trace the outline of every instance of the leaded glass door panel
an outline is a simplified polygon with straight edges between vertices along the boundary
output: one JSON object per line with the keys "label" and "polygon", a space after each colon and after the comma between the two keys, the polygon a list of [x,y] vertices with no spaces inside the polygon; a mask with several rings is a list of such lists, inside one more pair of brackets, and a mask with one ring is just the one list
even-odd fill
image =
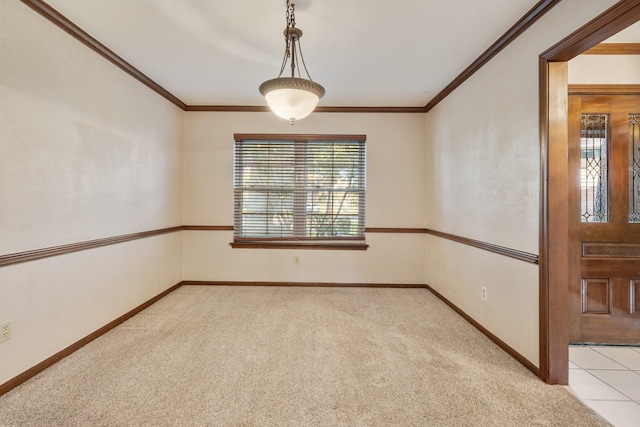
{"label": "leaded glass door panel", "polygon": [[640,344],[640,95],[569,95],[569,174],[570,285],[570,342],[581,343]]}

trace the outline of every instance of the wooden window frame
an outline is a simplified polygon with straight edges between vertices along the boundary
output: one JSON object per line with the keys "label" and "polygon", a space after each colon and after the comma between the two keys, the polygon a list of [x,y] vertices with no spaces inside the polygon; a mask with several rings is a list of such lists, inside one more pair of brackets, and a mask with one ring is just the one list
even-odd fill
{"label": "wooden window frame", "polygon": [[[302,236],[304,225],[300,221],[298,216],[294,216],[294,237],[266,237],[262,238],[244,237],[239,237],[238,233],[234,233],[234,239],[229,245],[233,248],[258,249],[317,249],[340,250],[366,250],[368,246],[365,241],[365,223],[364,200],[360,203],[361,235],[352,237],[331,236],[322,238],[314,238]],[[366,140],[366,135],[320,134],[234,134],[235,144],[247,141],[286,141],[307,143],[311,141],[358,141],[364,144]],[[294,153],[296,175],[305,173],[299,168],[306,160],[305,154],[296,149]],[[304,209],[304,201],[294,194],[294,211],[301,213]],[[238,203],[236,192],[236,181],[234,177],[234,225],[238,219],[237,215]],[[359,166],[362,173],[362,182],[365,183],[366,160],[363,153],[363,163]],[[237,167],[236,160],[234,151],[234,171]],[[235,227],[237,231],[239,227]]]}

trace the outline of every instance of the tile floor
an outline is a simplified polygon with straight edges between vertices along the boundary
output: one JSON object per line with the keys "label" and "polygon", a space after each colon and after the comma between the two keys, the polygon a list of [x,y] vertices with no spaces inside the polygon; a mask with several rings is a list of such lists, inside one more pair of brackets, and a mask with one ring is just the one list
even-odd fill
{"label": "tile floor", "polygon": [[602,346],[569,346],[569,387],[578,398],[601,415],[616,427],[640,427],[640,347]]}

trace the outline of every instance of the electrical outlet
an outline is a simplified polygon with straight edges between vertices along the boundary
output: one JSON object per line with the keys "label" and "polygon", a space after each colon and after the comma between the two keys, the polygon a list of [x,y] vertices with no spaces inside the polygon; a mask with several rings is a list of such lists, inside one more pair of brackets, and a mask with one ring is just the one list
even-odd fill
{"label": "electrical outlet", "polygon": [[482,300],[487,300],[487,288],[485,286],[481,286],[481,296]]}
{"label": "electrical outlet", "polygon": [[294,265],[300,265],[300,256],[295,256],[294,259]]}
{"label": "electrical outlet", "polygon": [[11,337],[11,324],[12,323],[9,322],[2,324],[0,326],[0,343],[7,341],[12,338]]}

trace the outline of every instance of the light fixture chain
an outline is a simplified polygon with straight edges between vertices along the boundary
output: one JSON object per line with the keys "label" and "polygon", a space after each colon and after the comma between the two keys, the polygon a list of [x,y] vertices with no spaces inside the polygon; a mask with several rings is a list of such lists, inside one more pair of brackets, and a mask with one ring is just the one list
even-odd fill
{"label": "light fixture chain", "polygon": [[[259,87],[260,93],[265,97],[270,108],[279,116],[289,120],[292,125],[295,120],[305,117],[313,111],[319,100],[325,93],[325,89],[317,83],[313,82],[309,74],[302,52],[300,41],[303,32],[296,27],[295,16],[295,4],[290,0],[286,0],[286,27],[284,32],[285,40],[285,51],[278,77],[264,82]],[[291,77],[281,77],[289,59],[291,63]],[[308,79],[303,79],[299,64],[300,60]],[[296,65],[298,65],[297,74],[296,78]]]}
{"label": "light fixture chain", "polygon": [[295,20],[295,4],[291,4],[291,0],[287,0],[286,3],[286,15],[287,27],[290,28],[295,28],[296,23]]}
{"label": "light fixture chain", "polygon": [[[286,67],[287,61],[291,58],[292,40],[291,36],[287,30],[292,26],[291,12],[292,6],[290,0],[286,0],[286,11],[285,15],[286,19],[286,29],[284,33],[285,43],[285,50],[283,59],[278,77],[280,78]],[[293,26],[295,26],[295,17],[293,17]]]}

